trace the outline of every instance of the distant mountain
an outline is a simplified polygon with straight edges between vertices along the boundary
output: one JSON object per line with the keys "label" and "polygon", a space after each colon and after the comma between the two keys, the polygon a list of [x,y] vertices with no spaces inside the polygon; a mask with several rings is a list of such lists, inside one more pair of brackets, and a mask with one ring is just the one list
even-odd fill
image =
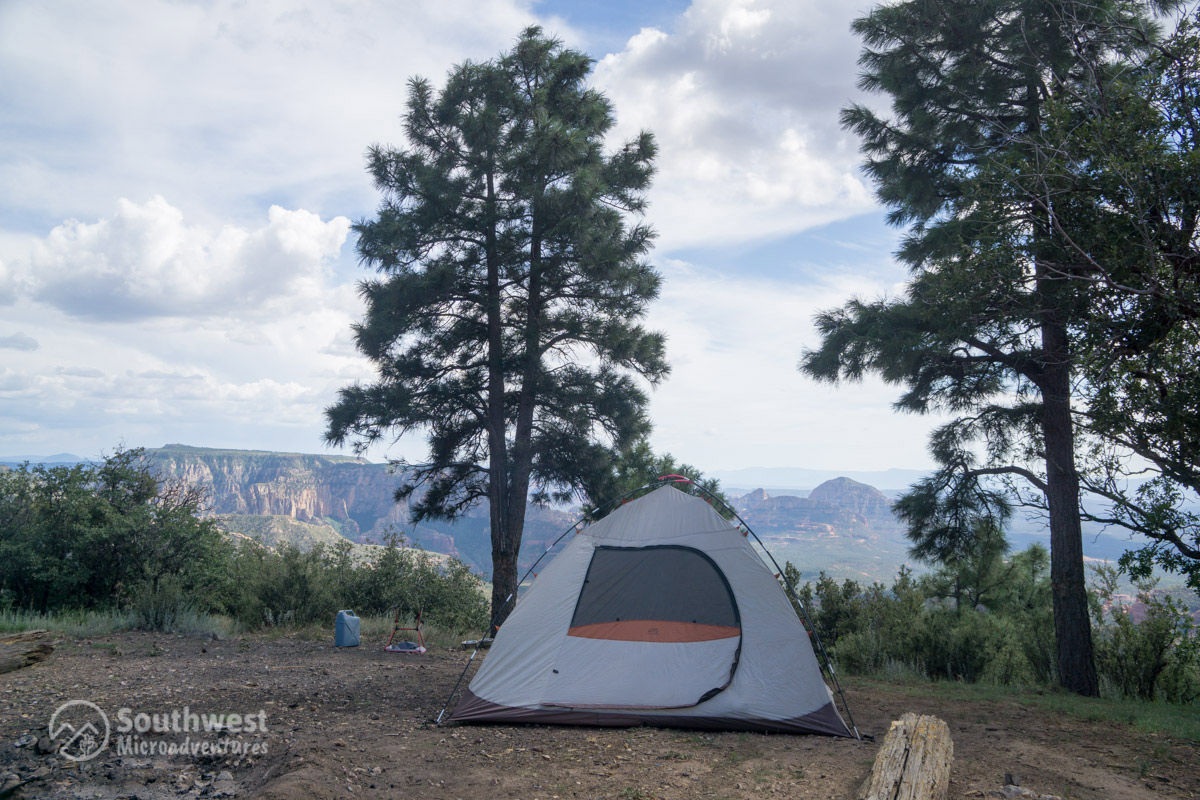
{"label": "distant mountain", "polygon": [[838,477],[819,484],[804,497],[792,495],[773,495],[762,489],[734,498],[732,504],[781,564],[790,561],[799,569],[804,580],[812,580],[822,570],[837,578],[853,578],[862,581],[889,581],[906,561],[908,544],[900,524],[891,512],[891,501],[875,487],[844,477]]}
{"label": "distant mountain", "polygon": [[32,465],[69,465],[86,461],[82,457],[68,453],[61,453],[47,456],[33,455],[0,456],[0,464],[11,466],[17,466],[27,462]]}
{"label": "distant mountain", "polygon": [[[386,465],[346,456],[215,449],[171,445],[146,451],[164,477],[179,477],[209,490],[209,510],[227,531],[272,544],[291,542],[304,547],[346,539],[359,544],[381,543],[392,533],[429,551],[458,557],[485,574],[490,572],[491,549],[487,506],[481,502],[455,522],[410,523],[408,503],[396,503],[393,494],[404,478]],[[889,582],[908,557],[903,525],[892,515],[892,500],[874,486],[846,476],[835,476],[800,494],[758,489],[730,498],[733,505],[780,562],[792,561],[808,580],[823,570],[836,577]],[[575,512],[530,506],[523,541],[521,563],[527,566],[576,521]],[[1115,536],[1085,534],[1084,552],[1090,558],[1115,558],[1135,544]],[[1016,550],[1034,542],[1049,543],[1044,525],[1032,520],[1015,520],[1010,537]]]}
{"label": "distant mountain", "polygon": [[750,489],[760,487],[770,491],[806,491],[834,478],[845,477],[872,486],[884,492],[893,492],[906,489],[913,483],[927,475],[928,471],[909,469],[891,469],[880,471],[844,471],[804,468],[771,468],[754,467],[734,470],[715,470],[705,474],[720,480],[724,486]]}
{"label": "distant mountain", "polygon": [[[208,491],[208,510],[226,530],[272,544],[287,540],[302,546],[347,539],[356,543],[383,543],[390,534],[430,551],[460,558],[482,572],[490,572],[490,532],[486,507],[481,505],[454,522],[429,521],[416,526],[409,521],[409,504],[395,502],[394,492],[404,479],[387,465],[346,456],[215,449],[173,444],[145,451],[162,476],[183,479]],[[555,510],[531,507],[527,520],[522,553],[541,551],[575,520],[569,515]]]}
{"label": "distant mountain", "polygon": [[[873,487],[842,476],[820,484],[805,496],[771,495],[761,488],[732,500],[735,507],[781,562],[792,561],[809,580],[822,570],[835,577],[890,583],[900,565],[908,563],[920,572],[928,567],[910,562],[905,526],[892,514],[892,500]],[[1084,525],[1083,552],[1088,561],[1115,561],[1125,552],[1146,543],[1142,538],[1113,535],[1094,525]],[[1049,548],[1049,534],[1044,519],[1018,514],[1012,518],[1007,535],[1014,553],[1036,543]]]}

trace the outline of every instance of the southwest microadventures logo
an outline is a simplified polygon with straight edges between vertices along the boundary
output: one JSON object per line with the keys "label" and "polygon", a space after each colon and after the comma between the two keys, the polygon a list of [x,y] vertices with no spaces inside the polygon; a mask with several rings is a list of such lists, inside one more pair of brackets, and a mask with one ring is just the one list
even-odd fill
{"label": "southwest microadventures logo", "polygon": [[109,744],[111,729],[107,715],[94,703],[84,700],[73,700],[59,706],[52,715],[48,727],[49,737],[57,749],[58,754],[69,760],[78,762],[87,761],[97,756]]}
{"label": "southwest microadventures logo", "polygon": [[118,708],[112,724],[103,710],[90,701],[74,700],[60,706],[51,717],[49,733],[60,754],[74,761],[89,761],[111,745],[118,756],[185,756],[266,755],[269,746],[264,737],[268,731],[266,712],[262,710],[240,713],[217,713],[197,712],[186,706],[164,712],[146,713],[127,707]]}

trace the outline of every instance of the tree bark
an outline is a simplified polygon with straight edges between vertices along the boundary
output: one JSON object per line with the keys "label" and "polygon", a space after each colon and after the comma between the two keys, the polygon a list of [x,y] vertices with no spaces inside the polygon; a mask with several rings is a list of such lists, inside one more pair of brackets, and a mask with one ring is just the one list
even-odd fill
{"label": "tree bark", "polygon": [[859,789],[856,800],[945,800],[948,792],[950,771],[953,760],[953,744],[947,724],[936,717],[907,713],[899,720],[893,721],[876,757],[872,771]]}
{"label": "tree bark", "polygon": [[1042,430],[1045,450],[1047,485],[1046,494],[1051,536],[1051,577],[1059,682],[1066,688],[1085,696],[1098,696],[1098,682],[1095,667],[1086,590],[1079,505],[1079,478],[1075,463],[1073,423],[1070,405],[1070,355],[1066,327],[1052,317],[1042,323],[1042,338],[1046,364],[1041,383],[1043,411]]}
{"label": "tree bark", "polygon": [[[1056,646],[1056,662],[1061,686],[1084,696],[1099,696],[1086,594],[1080,514],[1080,482],[1075,460],[1073,420],[1071,414],[1071,382],[1073,358],[1063,307],[1068,298],[1061,281],[1047,274],[1045,252],[1052,237],[1051,206],[1034,202],[1030,209],[1033,232],[1033,249],[1043,361],[1036,381],[1043,401],[1041,423],[1046,471],[1046,495],[1051,537],[1051,578]],[[1026,89],[1028,135],[1036,137],[1041,128],[1040,109],[1043,92],[1038,76],[1031,74]]]}
{"label": "tree bark", "polygon": [[502,301],[500,287],[500,255],[498,251],[496,199],[493,175],[489,172],[486,185],[488,214],[486,237],[487,283],[487,340],[488,354],[487,423],[489,467],[489,482],[488,497],[493,567],[491,609],[493,621],[498,625],[511,609],[510,600],[516,593],[516,554],[511,551],[511,537],[507,528],[508,492],[508,462],[505,409],[504,349],[502,331]]}
{"label": "tree bark", "polygon": [[23,668],[47,659],[55,648],[50,644],[46,630],[34,630],[0,636],[0,674]]}
{"label": "tree bark", "polygon": [[[531,229],[527,309],[524,330],[524,359],[513,441],[507,491],[509,503],[506,513],[505,532],[512,555],[511,567],[505,562],[505,569],[511,569],[513,592],[517,589],[518,556],[523,534],[529,491],[533,449],[532,445],[533,425],[541,366],[541,353],[540,349],[542,301],[541,268],[541,225],[535,198]],[[500,571],[501,565],[493,558],[493,581]]]}

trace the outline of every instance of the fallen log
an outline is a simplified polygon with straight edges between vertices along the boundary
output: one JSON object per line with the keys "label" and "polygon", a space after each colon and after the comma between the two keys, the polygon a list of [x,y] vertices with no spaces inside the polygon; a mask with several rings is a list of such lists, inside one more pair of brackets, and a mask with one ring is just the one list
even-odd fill
{"label": "fallen log", "polygon": [[46,660],[54,650],[46,630],[33,630],[16,633],[0,635],[0,674],[16,670]]}
{"label": "fallen log", "polygon": [[856,800],[945,800],[948,792],[950,768],[953,758],[953,745],[947,724],[936,717],[909,713],[893,722],[876,757],[871,775],[862,783]]}

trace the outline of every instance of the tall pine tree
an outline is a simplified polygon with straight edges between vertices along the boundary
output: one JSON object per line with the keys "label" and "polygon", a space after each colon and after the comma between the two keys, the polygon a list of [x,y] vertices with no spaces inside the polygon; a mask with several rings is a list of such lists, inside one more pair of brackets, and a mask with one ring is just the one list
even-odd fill
{"label": "tall pine tree", "polygon": [[645,259],[653,234],[630,217],[642,213],[656,146],[647,132],[608,155],[603,142],[614,121],[608,100],[585,85],[592,61],[533,28],[526,29],[510,52],[493,61],[456,67],[439,94],[424,79],[411,80],[406,122],[409,148],[371,147],[368,166],[383,197],[377,218],[357,224],[360,258],[380,274],[361,285],[367,316],[355,328],[357,346],[379,370],[375,383],[346,387],[328,413],[327,441],[364,448],[382,439],[422,430],[428,437],[429,457],[424,463],[408,464],[396,499],[411,499],[414,519],[454,517],[485,497],[491,514],[493,614],[502,615],[517,584],[517,564],[528,498],[580,488],[608,469],[613,454],[643,436],[649,428],[640,378],[654,383],[667,375],[663,337],[638,323],[661,281]]}
{"label": "tall pine tree", "polygon": [[1123,556],[1122,565],[1145,577],[1156,566],[1186,574],[1191,585],[1200,589],[1200,515],[1195,511],[1200,489],[1200,370],[1194,355],[1200,348],[1200,9],[1192,8],[1163,42],[1155,42],[1144,60],[1092,65],[1097,76],[1116,70],[1111,77],[1048,106],[1048,125],[1027,143],[1035,158],[997,160],[985,179],[1004,183],[1048,214],[1053,235],[1070,261],[1056,276],[1085,285],[1090,316],[1077,335],[1081,366],[1074,409],[1091,451],[1080,476],[1086,492],[1097,500],[1084,503],[1084,520],[1119,526],[1148,537],[1151,543]]}
{"label": "tall pine tree", "polygon": [[896,406],[919,413],[938,410],[959,416],[933,434],[931,449],[941,468],[898,503],[919,557],[948,559],[969,552],[971,535],[981,522],[1000,523],[1011,511],[1002,479],[1022,481],[1045,499],[1051,534],[1051,572],[1059,681],[1085,696],[1098,694],[1086,597],[1080,518],[1080,479],[1076,461],[1077,432],[1071,403],[1078,370],[1077,332],[1091,314],[1084,285],[1063,277],[1078,265],[1055,236],[1046,209],[988,175],[996,161],[1037,158],[1029,142],[1040,137],[1050,100],[1068,102],[1075,93],[1107,78],[1090,67],[1119,62],[1145,46],[1151,37],[1151,14],[1175,3],[1131,0],[909,0],[879,7],[853,24],[865,44],[861,87],[891,96],[892,113],[887,117],[859,104],[843,112],[843,124],[862,138],[867,167],[893,224],[909,228],[898,253],[913,275],[902,298],[869,302],[858,300],[818,316],[822,345],[803,354],[802,369],[821,380],[857,379],[870,371],[907,388]]}

